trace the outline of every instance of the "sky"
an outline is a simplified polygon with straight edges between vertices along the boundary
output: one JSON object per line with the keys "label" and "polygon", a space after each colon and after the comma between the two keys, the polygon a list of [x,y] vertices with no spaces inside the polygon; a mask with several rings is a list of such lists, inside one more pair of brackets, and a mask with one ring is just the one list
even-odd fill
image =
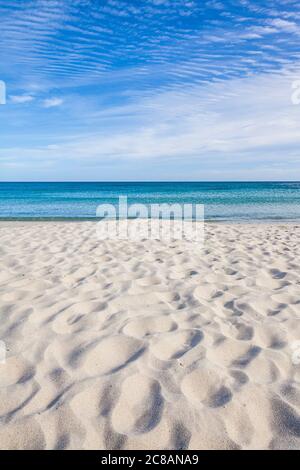
{"label": "sky", "polygon": [[0,81],[6,85],[6,104],[0,105],[0,181],[145,181],[300,180],[300,4],[298,0],[119,0],[0,0]]}

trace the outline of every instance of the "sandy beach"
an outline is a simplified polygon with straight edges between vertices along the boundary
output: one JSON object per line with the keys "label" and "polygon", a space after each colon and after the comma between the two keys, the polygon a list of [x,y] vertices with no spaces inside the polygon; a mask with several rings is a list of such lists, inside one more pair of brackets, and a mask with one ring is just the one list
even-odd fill
{"label": "sandy beach", "polygon": [[300,367],[299,363],[300,317],[300,224],[206,224],[204,248],[187,241],[163,241],[97,240],[94,222],[0,222],[0,229],[0,337],[6,349],[6,358],[0,366],[0,449],[300,449]]}

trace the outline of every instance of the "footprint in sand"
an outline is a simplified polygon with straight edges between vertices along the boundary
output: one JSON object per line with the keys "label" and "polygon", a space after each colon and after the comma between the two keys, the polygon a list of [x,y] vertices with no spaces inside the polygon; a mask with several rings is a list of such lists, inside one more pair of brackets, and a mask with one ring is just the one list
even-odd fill
{"label": "footprint in sand", "polygon": [[29,380],[34,376],[35,370],[33,366],[32,366],[26,361],[20,357],[16,356],[13,356],[8,358],[4,364],[0,364],[0,387],[5,387],[19,383],[20,384],[25,382]]}
{"label": "footprint in sand", "polygon": [[7,293],[2,296],[2,300],[5,302],[13,302],[15,303],[24,301],[27,297],[28,299],[29,293],[26,291],[18,290],[14,290],[11,292]]}
{"label": "footprint in sand", "polygon": [[194,294],[195,298],[201,301],[203,300],[208,301],[210,301],[219,297],[221,297],[226,289],[226,287],[220,286],[217,288],[215,285],[207,283],[199,286],[195,289]]}
{"label": "footprint in sand", "polygon": [[241,358],[245,356],[249,350],[249,344],[245,342],[232,339],[228,338],[228,337],[217,343],[216,347],[207,350],[207,358],[212,362],[222,367],[226,367],[234,366],[235,361],[237,361]]}
{"label": "footprint in sand", "polygon": [[255,328],[255,335],[256,343],[263,348],[282,349],[287,343],[287,337],[286,333],[280,325],[279,322],[275,329],[274,325],[257,325]]}
{"label": "footprint in sand", "polygon": [[122,335],[116,335],[105,338],[94,346],[86,353],[84,361],[84,367],[87,373],[92,376],[102,374],[112,373],[126,366],[130,362],[136,359],[143,351],[143,344],[136,339]]}
{"label": "footprint in sand", "polygon": [[[98,325],[102,323],[105,319],[101,317],[101,312],[106,309],[107,305],[105,302],[80,302],[80,303],[72,305],[62,312],[56,316],[52,324],[52,328],[56,333],[61,334],[68,334],[74,332],[74,330],[79,329],[83,324],[86,328],[89,315],[90,315],[94,322],[94,325],[96,320]],[[97,314],[93,315],[90,314]]]}
{"label": "footprint in sand", "polygon": [[146,287],[158,285],[161,283],[161,279],[160,279],[156,276],[144,276],[146,277],[142,277],[136,280],[136,282],[139,286]]}
{"label": "footprint in sand", "polygon": [[231,400],[232,394],[230,389],[224,384],[225,380],[220,373],[208,368],[201,368],[203,369],[198,369],[185,376],[181,385],[181,389],[183,393],[189,401],[196,405],[202,404],[214,408],[223,406]]}
{"label": "footprint in sand", "polygon": [[80,282],[84,281],[91,276],[96,273],[96,269],[92,267],[81,267],[77,269],[76,269],[70,274],[69,274],[62,278],[62,281],[65,285],[70,286]]}
{"label": "footprint in sand", "polygon": [[112,413],[112,424],[115,431],[122,434],[136,434],[148,432],[158,424],[163,406],[163,399],[160,390],[160,386],[158,382],[146,376],[137,373],[125,379],[122,384],[120,397]]}
{"label": "footprint in sand", "polygon": [[180,300],[180,296],[178,293],[170,291],[165,291],[161,292],[156,292],[156,295],[159,300],[168,304],[172,303],[173,302],[177,302]]}
{"label": "footprint in sand", "polygon": [[151,345],[150,349],[152,354],[157,358],[163,361],[166,361],[179,358],[183,355],[189,350],[194,347],[200,342],[203,337],[203,333],[199,330],[183,330],[181,331],[171,332],[154,339]]}
{"label": "footprint in sand", "polygon": [[283,286],[282,281],[283,283],[283,278],[277,276],[277,277],[269,274],[264,271],[262,271],[256,278],[256,286],[259,288],[271,290],[279,288]]}
{"label": "footprint in sand", "polygon": [[247,374],[252,382],[258,384],[269,384],[275,382],[280,376],[280,372],[278,368],[270,358],[264,357],[256,357],[249,365],[247,368]]}
{"label": "footprint in sand", "polygon": [[283,271],[281,271],[278,269],[271,269],[269,272],[273,279],[284,279],[286,277],[287,273]]}
{"label": "footprint in sand", "polygon": [[173,321],[167,316],[153,316],[151,317],[142,317],[135,319],[131,321],[125,326],[123,330],[126,335],[131,336],[137,338],[141,338],[152,335],[158,333],[169,332],[177,328],[177,324]]}

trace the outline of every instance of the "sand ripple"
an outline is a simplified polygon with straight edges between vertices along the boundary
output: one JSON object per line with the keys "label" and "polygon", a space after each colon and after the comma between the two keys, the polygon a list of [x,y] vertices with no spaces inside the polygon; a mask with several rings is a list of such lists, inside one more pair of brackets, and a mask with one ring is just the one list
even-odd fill
{"label": "sand ripple", "polygon": [[197,245],[183,241],[97,241],[94,223],[0,223],[1,259],[0,286],[1,340],[5,341],[7,360],[0,367],[0,449],[251,449],[300,448],[300,366],[291,360],[300,338],[300,288],[299,249],[300,227],[295,225],[207,224],[205,245],[202,250]]}

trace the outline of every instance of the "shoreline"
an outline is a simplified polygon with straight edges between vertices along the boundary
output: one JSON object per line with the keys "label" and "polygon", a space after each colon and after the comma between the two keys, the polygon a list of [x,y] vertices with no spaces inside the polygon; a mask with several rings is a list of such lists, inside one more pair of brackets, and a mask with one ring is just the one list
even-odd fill
{"label": "shoreline", "polygon": [[[219,220],[213,219],[206,219],[202,220],[187,220],[183,221],[188,223],[188,222],[209,224],[234,225],[247,225],[264,224],[268,225],[279,224],[297,225],[300,224],[300,219],[262,219],[246,220],[242,219],[238,220],[226,219]],[[8,222],[10,223],[14,222],[18,222],[47,223],[77,223],[92,222],[97,223],[101,221],[101,219],[93,218],[26,218],[0,218],[0,223]],[[108,221],[117,220],[125,220],[130,221],[139,220],[136,218],[129,218],[125,219],[104,219]],[[138,219],[140,220],[158,220],[149,218],[148,219]],[[160,218],[161,222],[167,221],[167,219],[161,219]],[[179,219],[173,219],[176,220],[181,220]]]}

